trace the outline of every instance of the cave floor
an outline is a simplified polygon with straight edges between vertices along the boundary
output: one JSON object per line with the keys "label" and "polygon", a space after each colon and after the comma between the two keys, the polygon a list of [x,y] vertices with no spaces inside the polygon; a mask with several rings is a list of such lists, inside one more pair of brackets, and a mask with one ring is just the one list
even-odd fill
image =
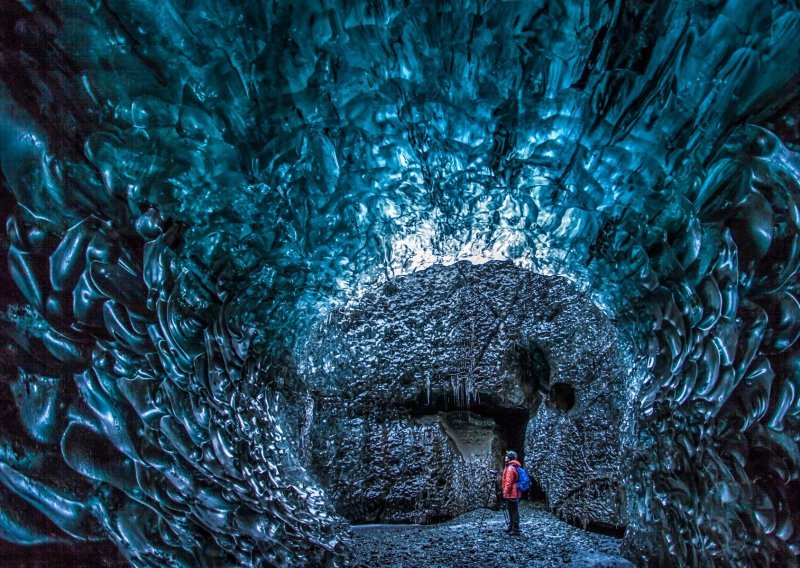
{"label": "cave floor", "polygon": [[447,522],[433,525],[359,525],[353,527],[354,555],[353,567],[376,568],[434,568],[438,567],[481,568],[512,565],[532,567],[575,567],[632,568],[633,564],[619,556],[621,539],[582,530],[565,523],[549,512],[543,504],[524,502],[520,504],[521,526],[521,537],[508,536],[504,532],[506,525],[502,511],[479,509]]}

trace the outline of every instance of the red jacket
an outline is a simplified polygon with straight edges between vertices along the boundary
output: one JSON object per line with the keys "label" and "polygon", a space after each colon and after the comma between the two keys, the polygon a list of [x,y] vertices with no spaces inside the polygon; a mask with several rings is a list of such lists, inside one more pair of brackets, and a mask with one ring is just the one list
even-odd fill
{"label": "red jacket", "polygon": [[519,475],[515,467],[512,466],[521,466],[520,462],[516,460],[510,460],[507,464],[503,472],[502,479],[502,489],[503,497],[507,499],[518,499],[522,497],[522,493],[516,485]]}

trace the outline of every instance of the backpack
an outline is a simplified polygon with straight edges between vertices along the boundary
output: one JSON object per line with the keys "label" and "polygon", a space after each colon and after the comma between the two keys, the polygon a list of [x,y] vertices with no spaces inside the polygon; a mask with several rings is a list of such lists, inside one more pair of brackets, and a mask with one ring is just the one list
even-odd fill
{"label": "backpack", "polygon": [[530,489],[531,483],[531,479],[527,472],[523,468],[518,466],[514,466],[518,474],[518,480],[516,484],[517,488],[521,491],[524,492]]}

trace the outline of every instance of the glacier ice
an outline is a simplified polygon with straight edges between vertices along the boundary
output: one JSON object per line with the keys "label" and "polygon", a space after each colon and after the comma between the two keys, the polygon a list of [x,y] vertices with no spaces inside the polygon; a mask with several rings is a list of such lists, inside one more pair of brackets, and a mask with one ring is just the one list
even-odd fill
{"label": "glacier ice", "polygon": [[800,12],[795,2],[702,1],[364,2],[93,2],[10,0],[0,21],[0,206],[6,223],[0,314],[4,400],[14,418],[0,425],[0,537],[19,543],[112,540],[133,564],[342,564],[348,546],[344,527],[304,468],[300,435],[307,419],[304,379],[294,369],[293,350],[313,322],[368,286],[438,263],[509,259],[540,273],[566,275],[614,317],[648,371],[637,397],[633,464],[628,486],[631,555],[643,563],[796,565],[800,554],[800,368],[798,99]]}

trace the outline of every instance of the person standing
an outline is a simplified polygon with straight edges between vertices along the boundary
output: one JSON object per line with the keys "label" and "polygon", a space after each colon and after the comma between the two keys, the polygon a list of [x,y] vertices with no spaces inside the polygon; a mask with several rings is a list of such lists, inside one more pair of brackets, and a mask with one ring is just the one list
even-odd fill
{"label": "person standing", "polygon": [[519,514],[519,501],[522,496],[522,491],[518,488],[517,483],[519,479],[519,474],[516,468],[521,466],[516,452],[512,451],[508,451],[504,460],[505,465],[502,476],[502,493],[506,503],[509,517],[509,526],[506,532],[510,535],[520,535],[519,525],[520,521]]}

